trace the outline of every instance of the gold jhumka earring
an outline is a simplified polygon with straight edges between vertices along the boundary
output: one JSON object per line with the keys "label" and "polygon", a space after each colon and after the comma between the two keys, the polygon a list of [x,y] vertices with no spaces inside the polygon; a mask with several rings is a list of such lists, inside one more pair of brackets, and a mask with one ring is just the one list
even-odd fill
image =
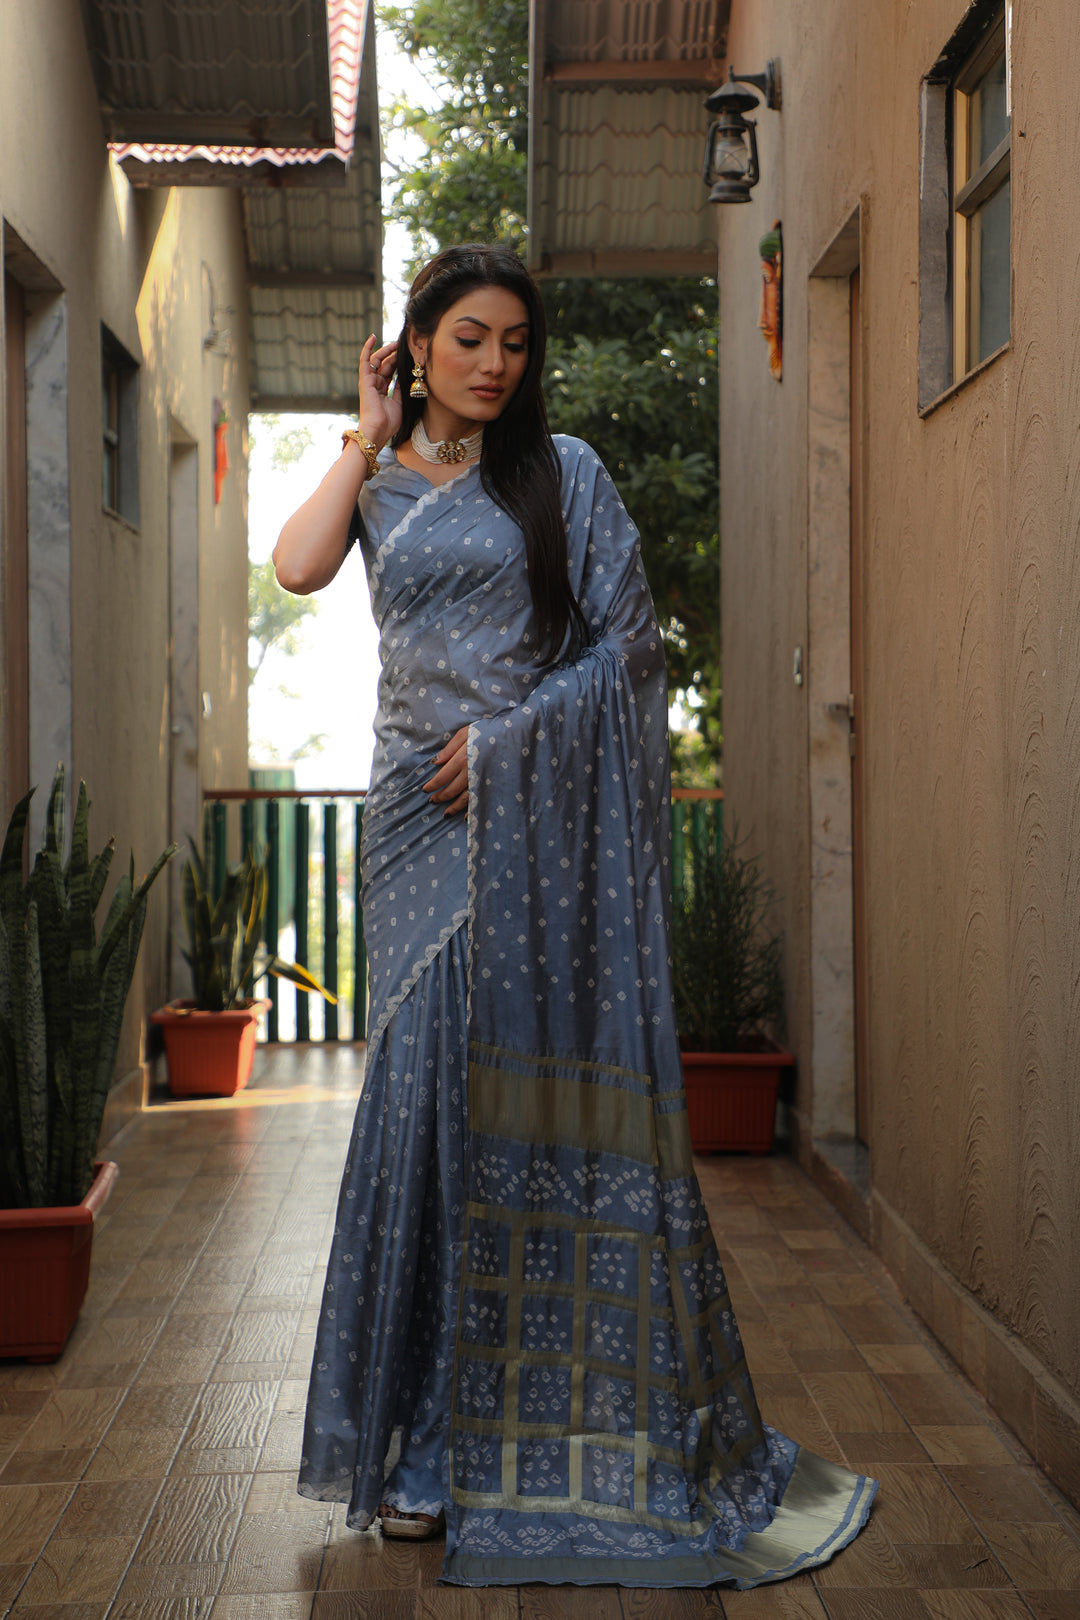
{"label": "gold jhumka earring", "polygon": [[424,371],[419,362],[415,362],[413,369],[413,381],[410,388],[410,397],[414,399],[426,399],[428,394],[424,378]]}

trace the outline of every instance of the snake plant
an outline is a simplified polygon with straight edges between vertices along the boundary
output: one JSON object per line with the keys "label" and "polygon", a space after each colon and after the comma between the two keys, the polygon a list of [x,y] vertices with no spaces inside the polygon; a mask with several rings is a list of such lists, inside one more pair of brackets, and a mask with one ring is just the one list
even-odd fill
{"label": "snake plant", "polygon": [[189,943],[183,954],[192,971],[194,1006],[201,1011],[218,1012],[232,1010],[245,1000],[248,984],[268,973],[286,979],[334,1004],[337,998],[325,988],[301,965],[284,961],[275,954],[260,954],[259,948],[268,893],[268,869],[248,848],[241,863],[227,868],[219,893],[213,893],[202,855],[191,838],[191,857],[184,862],[181,878],[182,909]]}
{"label": "snake plant", "polygon": [[80,1202],[90,1186],[105,1105],[113,1073],[123,1015],[143,929],[149,889],[175,849],[175,844],[159,856],[147,876],[136,885],[134,857],[115,888],[99,938],[94,921],[114,856],[114,841],[91,858],[88,838],[89,802],[85,783],[80,784],[68,858],[64,861],[64,771],[61,765],[54,778],[45,823],[43,844],[24,883],[24,845],[32,790],[14,807],[0,856],[0,1208],[74,1205]]}
{"label": "snake plant", "polygon": [[731,828],[719,861],[695,864],[686,892],[673,906],[674,999],[681,1044],[685,1051],[730,1052],[746,1049],[771,1026],[779,1030],[783,1024],[782,939],[766,926],[775,896],[761,872],[759,858],[742,856],[737,826]]}

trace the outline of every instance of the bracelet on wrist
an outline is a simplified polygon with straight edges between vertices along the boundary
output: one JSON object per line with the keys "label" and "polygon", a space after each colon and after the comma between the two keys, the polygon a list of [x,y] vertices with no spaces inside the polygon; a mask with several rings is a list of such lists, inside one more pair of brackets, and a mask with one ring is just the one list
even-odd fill
{"label": "bracelet on wrist", "polygon": [[356,443],[364,455],[368,465],[368,477],[375,477],[380,470],[377,458],[379,453],[373,441],[369,439],[358,429],[348,429],[342,433],[342,449],[350,441]]}

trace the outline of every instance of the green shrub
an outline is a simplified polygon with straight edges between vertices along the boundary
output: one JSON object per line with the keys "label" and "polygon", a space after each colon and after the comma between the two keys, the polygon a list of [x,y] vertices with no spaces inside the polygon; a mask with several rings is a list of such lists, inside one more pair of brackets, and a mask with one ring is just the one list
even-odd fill
{"label": "green shrub", "polygon": [[689,874],[683,896],[674,905],[673,918],[674,996],[681,1046],[688,1051],[730,1052],[751,1047],[769,1030],[782,1031],[783,989],[780,966],[782,937],[769,931],[765,921],[776,896],[761,875],[758,858],[741,856],[736,832],[715,861],[698,861]]}

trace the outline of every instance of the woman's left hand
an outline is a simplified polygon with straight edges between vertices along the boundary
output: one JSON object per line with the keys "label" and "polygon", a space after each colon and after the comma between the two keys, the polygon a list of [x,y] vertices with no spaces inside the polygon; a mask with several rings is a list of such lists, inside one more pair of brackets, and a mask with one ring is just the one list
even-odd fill
{"label": "woman's left hand", "polygon": [[433,803],[446,803],[444,815],[449,816],[465,811],[468,803],[468,780],[467,749],[468,725],[458,730],[435,758],[436,765],[440,767],[432,778],[423,785],[423,790],[428,793]]}

